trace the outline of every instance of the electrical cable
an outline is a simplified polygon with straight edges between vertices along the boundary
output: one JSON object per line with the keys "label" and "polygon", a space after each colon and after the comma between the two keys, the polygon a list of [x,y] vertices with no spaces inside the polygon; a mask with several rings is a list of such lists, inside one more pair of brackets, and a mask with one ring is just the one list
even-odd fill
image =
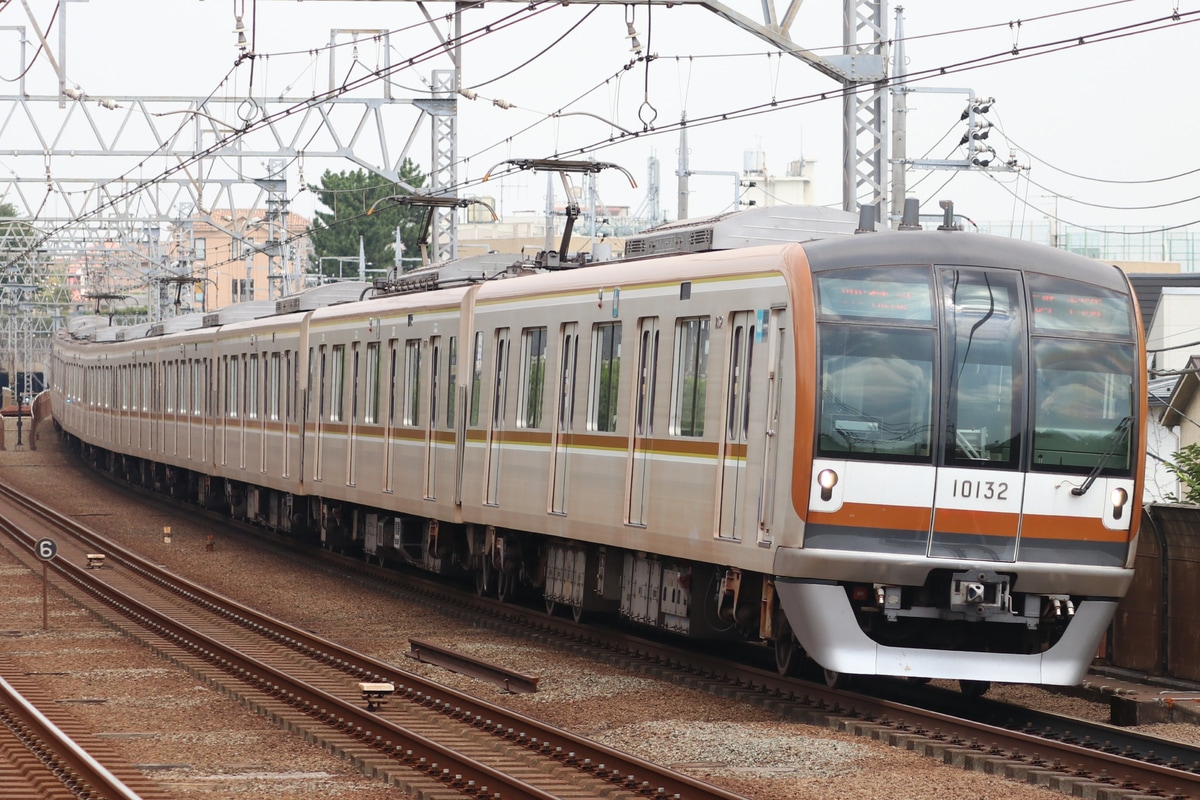
{"label": "electrical cable", "polygon": [[[0,81],[12,83],[19,81],[27,75],[37,61],[44,48],[44,41],[39,41],[38,47],[30,61],[17,77],[10,79],[0,76]],[[56,4],[53,12],[46,27],[47,34],[53,26],[59,9],[59,4]],[[1,12],[5,6],[0,6]],[[36,23],[34,23],[35,29],[37,28]]]}
{"label": "electrical cable", "polygon": [[563,41],[598,10],[600,6],[596,5],[590,10],[565,32],[536,54],[520,64],[508,71],[485,81],[475,84],[465,89],[474,90],[503,79],[528,66]]}
{"label": "electrical cable", "polygon": [[[1114,41],[1196,22],[1198,12],[1176,13],[1168,17],[1153,19],[1069,39],[1047,42],[1024,49],[992,54],[910,74],[901,83],[905,84],[1002,63],[1006,63],[1098,43]],[[390,68],[376,71],[368,78],[346,84],[248,124],[234,138],[327,100],[335,98],[376,80],[382,80],[394,71],[408,68],[431,56],[427,51]],[[689,121],[692,126],[714,124],[732,119],[741,119],[842,97],[856,92],[857,87],[851,86],[838,91],[815,93],[780,102],[754,105]],[[113,198],[77,218],[74,222],[86,220],[111,207],[125,195],[141,190],[176,173],[187,165],[209,155],[230,142],[223,140],[165,170],[159,176],[145,180],[134,189]],[[637,133],[629,133],[567,151],[581,154],[600,150]],[[489,25],[479,31],[461,37],[461,41],[473,41],[483,35],[494,32],[496,25]],[[678,124],[648,129],[641,135],[671,132],[678,129]],[[547,9],[536,2],[526,7],[530,12],[523,19],[542,13]],[[34,245],[34,250],[55,233],[71,224],[66,223],[48,232]],[[1170,231],[1184,225],[1162,228]],[[25,257],[26,253],[17,254],[14,258]],[[440,53],[444,46],[440,46],[434,51]],[[476,185],[471,181],[462,186]]]}

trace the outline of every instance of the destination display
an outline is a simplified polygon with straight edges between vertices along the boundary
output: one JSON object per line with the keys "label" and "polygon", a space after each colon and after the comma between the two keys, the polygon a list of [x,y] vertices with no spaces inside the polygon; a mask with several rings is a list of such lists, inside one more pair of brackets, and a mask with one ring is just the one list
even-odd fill
{"label": "destination display", "polygon": [[1130,305],[1127,298],[1099,287],[1068,280],[1038,276],[1030,276],[1030,300],[1034,331],[1042,333],[1064,331],[1128,336],[1132,334],[1132,319]]}
{"label": "destination display", "polygon": [[823,317],[863,318],[932,322],[932,309],[929,271],[922,268],[894,268],[883,270],[876,268],[869,270],[852,269],[819,275],[817,279],[820,312]]}

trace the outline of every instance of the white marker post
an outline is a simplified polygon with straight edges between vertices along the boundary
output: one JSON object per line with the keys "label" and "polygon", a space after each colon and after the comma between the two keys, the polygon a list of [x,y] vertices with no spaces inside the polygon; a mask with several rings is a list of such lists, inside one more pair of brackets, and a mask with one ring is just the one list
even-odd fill
{"label": "white marker post", "polygon": [[48,563],[57,555],[57,546],[55,540],[48,538],[42,538],[35,543],[35,551],[37,556],[43,563],[43,629],[48,631]]}

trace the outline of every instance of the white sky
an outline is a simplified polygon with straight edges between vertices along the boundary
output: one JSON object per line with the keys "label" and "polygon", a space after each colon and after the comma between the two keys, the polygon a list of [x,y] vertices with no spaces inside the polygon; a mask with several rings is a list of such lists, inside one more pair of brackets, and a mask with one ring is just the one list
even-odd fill
{"label": "white sky", "polygon": [[[463,16],[465,30],[515,14],[521,21],[464,48],[463,86],[478,86],[478,100],[459,99],[459,155],[471,157],[459,170],[459,181],[475,182],[496,162],[516,157],[583,157],[578,150],[606,141],[616,130],[597,116],[642,135],[593,151],[598,160],[619,163],[638,179],[635,190],[615,171],[600,178],[602,201],[637,208],[645,197],[646,161],[651,152],[661,161],[661,205],[675,217],[678,133],[643,133],[646,121],[658,127],[778,101],[790,107],[740,120],[689,128],[690,165],[693,170],[740,171],[746,150],[762,149],[770,172],[783,173],[789,160],[815,161],[818,203],[841,205],[841,100],[798,105],[785,102],[839,87],[794,57],[767,56],[769,45],[700,8],[557,6],[533,16],[520,3],[493,3]],[[1189,90],[1200,32],[1200,0],[1155,0],[981,3],[961,0],[914,0],[904,8],[909,73],[1058,41],[1071,41],[1180,13],[1175,27],[1018,59],[921,81],[913,86],[968,90],[996,99],[990,118],[1011,140],[995,131],[989,139],[1003,161],[1015,145],[1017,162],[1033,167],[1016,175],[911,171],[907,182],[927,213],[936,213],[939,198],[954,199],[958,211],[978,221],[1037,221],[1056,206],[1061,220],[1091,226],[1177,226],[1200,218],[1200,187],[1200,174],[1144,185],[1132,183],[1197,170],[1200,153],[1192,144],[1200,111]],[[309,53],[329,43],[333,28],[407,29],[392,36],[393,64],[436,44],[415,3],[310,0],[74,0],[68,4],[68,77],[90,96],[244,96],[248,91],[249,64],[222,85],[236,55],[233,15],[243,8],[248,32],[253,21],[257,53],[254,94],[305,96],[329,83],[329,56]],[[958,159],[966,91],[961,94],[909,94],[908,156]],[[793,40],[812,51],[835,53],[842,40],[840,1],[807,0],[792,27]],[[464,193],[497,195],[505,212],[543,209],[547,178],[538,173],[467,187]],[[20,0],[0,1],[0,77],[10,82],[17,71],[14,26],[31,25]],[[696,175],[689,207],[693,216],[726,209],[733,197],[732,177]],[[396,96],[423,96],[431,70],[450,68],[444,56],[392,75]],[[360,66],[351,67],[352,47],[339,50],[337,71],[359,76],[384,63],[379,46],[365,41],[356,48]],[[45,175],[43,161],[10,157],[0,133],[0,174]],[[28,73],[27,92],[46,95],[58,88],[44,57]],[[623,70],[630,58],[626,14],[656,61]],[[58,4],[52,0],[26,0],[43,30]],[[420,164],[429,166],[429,128],[423,126],[414,150]],[[353,169],[354,164],[308,164],[303,179],[313,183],[324,168]],[[732,6],[753,19],[761,18],[758,0],[733,0]],[[297,194],[292,210],[311,215],[311,195]],[[412,125],[396,125],[392,137],[407,138]],[[446,14],[450,3],[429,3],[431,13]],[[17,84],[5,81],[0,95],[12,96]],[[300,175],[289,167],[289,186],[299,186]],[[894,33],[895,5],[888,12],[888,30]],[[131,165],[104,165],[115,176]],[[505,111],[492,103],[498,98],[516,106]],[[1151,205],[1164,207],[1150,210],[1106,209]],[[57,22],[48,39],[58,48]],[[549,119],[556,110],[580,115]],[[1083,180],[1058,170],[1101,179]]]}

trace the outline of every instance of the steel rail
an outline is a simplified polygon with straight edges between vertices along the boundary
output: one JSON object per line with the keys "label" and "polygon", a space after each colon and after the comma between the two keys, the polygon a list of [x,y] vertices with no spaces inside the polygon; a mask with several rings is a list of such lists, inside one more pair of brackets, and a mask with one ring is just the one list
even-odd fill
{"label": "steel rail", "polygon": [[47,772],[58,778],[67,790],[78,797],[103,797],[107,800],[141,800],[141,796],[105,767],[31,703],[7,680],[0,676],[0,723],[9,728],[45,766]]}
{"label": "steel rail", "polygon": [[[401,670],[387,663],[343,647],[334,642],[258,612],[158,566],[0,481],[0,495],[79,537],[89,548],[104,553],[108,561],[121,564],[175,593],[307,657],[332,665],[357,680],[396,684],[396,698],[408,698],[539,753],[628,790],[669,797],[720,800],[746,800],[742,796],[469,695]],[[314,715],[318,700],[339,708],[335,716],[355,720],[353,728],[365,731],[385,728],[399,738],[407,733],[378,715],[321,692],[320,697],[306,698],[297,706]],[[225,671],[259,684],[284,685],[292,682],[286,676],[255,660],[238,654],[214,656]],[[94,571],[61,562],[51,564],[85,590],[96,595]],[[207,637],[171,620],[157,622],[170,638]],[[136,602],[128,597],[113,606],[129,617]],[[279,690],[278,695],[305,695],[307,687],[297,686]],[[210,639],[203,649],[219,653],[223,646]],[[424,758],[448,758],[431,750]],[[32,538],[25,535],[25,544],[32,548]],[[0,530],[9,528],[0,520]],[[232,672],[223,662],[233,664]]]}

